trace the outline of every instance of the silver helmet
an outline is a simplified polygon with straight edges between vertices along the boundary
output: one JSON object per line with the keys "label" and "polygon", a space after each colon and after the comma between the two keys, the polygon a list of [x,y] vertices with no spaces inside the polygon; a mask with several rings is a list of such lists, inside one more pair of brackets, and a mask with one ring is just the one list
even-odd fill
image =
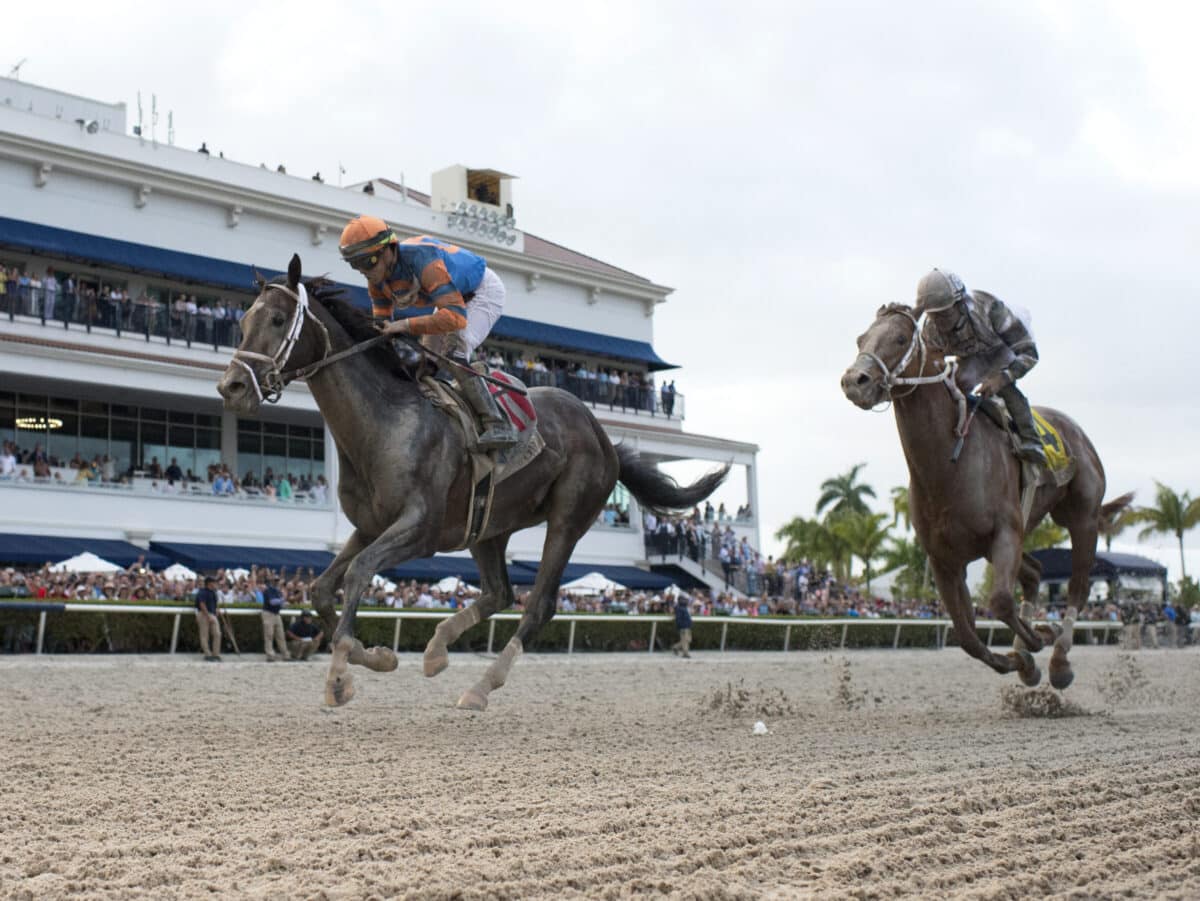
{"label": "silver helmet", "polygon": [[918,282],[916,304],[917,308],[925,312],[937,312],[948,309],[965,296],[967,291],[963,282],[955,273],[934,268]]}

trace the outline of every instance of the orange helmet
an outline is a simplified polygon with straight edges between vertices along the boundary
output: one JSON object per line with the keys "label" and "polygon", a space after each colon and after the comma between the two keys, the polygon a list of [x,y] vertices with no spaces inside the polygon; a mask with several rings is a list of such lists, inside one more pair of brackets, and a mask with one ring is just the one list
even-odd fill
{"label": "orange helmet", "polygon": [[357,258],[365,257],[385,247],[389,244],[398,243],[398,238],[386,223],[378,217],[363,215],[353,219],[345,226],[340,239],[340,249],[343,259],[352,262]]}

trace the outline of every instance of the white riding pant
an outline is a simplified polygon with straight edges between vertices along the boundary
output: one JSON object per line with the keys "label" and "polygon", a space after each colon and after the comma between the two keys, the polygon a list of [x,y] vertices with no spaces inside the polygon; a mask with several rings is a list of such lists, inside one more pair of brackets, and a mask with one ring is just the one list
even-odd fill
{"label": "white riding pant", "polygon": [[506,289],[501,279],[491,269],[487,267],[473,297],[466,303],[467,315],[467,325],[454,335],[458,340],[449,347],[450,351],[462,351],[469,360],[480,344],[486,339],[496,322],[502,314],[506,295]]}

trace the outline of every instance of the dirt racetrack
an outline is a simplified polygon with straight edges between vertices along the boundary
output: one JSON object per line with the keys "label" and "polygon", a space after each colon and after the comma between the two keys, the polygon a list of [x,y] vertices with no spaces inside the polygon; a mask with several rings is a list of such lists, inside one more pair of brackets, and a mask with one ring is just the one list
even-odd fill
{"label": "dirt racetrack", "polygon": [[[991,898],[1200,897],[1200,652],[1076,647],[1077,675],[1065,706],[1048,690],[1031,695],[956,650],[699,654],[687,661],[660,654],[527,656],[484,714],[461,714],[451,705],[487,661],[462,654],[435,680],[423,679],[413,654],[391,675],[357,671],[359,697],[334,712],[319,706],[325,662],[265,665],[257,655],[216,665],[180,657],[0,658],[0,897],[485,897],[674,895],[683,897],[956,896]],[[754,721],[763,719],[770,733],[752,735]]]}

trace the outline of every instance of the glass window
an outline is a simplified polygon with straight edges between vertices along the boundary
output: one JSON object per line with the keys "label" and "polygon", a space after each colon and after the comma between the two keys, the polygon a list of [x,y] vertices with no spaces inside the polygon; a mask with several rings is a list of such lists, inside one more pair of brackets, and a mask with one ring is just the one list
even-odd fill
{"label": "glass window", "polygon": [[221,429],[221,417],[204,414],[197,414],[195,418],[197,426],[205,428],[217,429]]}
{"label": "glass window", "polygon": [[287,434],[287,425],[265,422],[261,424],[263,434],[283,435]]}
{"label": "glass window", "polygon": [[103,463],[103,457],[109,455],[109,442],[108,438],[109,422],[106,417],[88,416],[82,416],[80,422],[79,452],[84,459],[90,462],[98,459]]}
{"label": "glass window", "polygon": [[15,412],[10,408],[0,407],[0,440],[11,441],[15,441],[16,437],[15,420]]}
{"label": "glass window", "polygon": [[168,432],[168,444],[167,457],[174,463],[186,474],[189,470],[195,473],[195,429],[187,426],[170,425]]}
{"label": "glass window", "polygon": [[58,398],[49,398],[49,408],[52,413],[78,414],[79,410],[79,400]]}
{"label": "glass window", "polygon": [[16,400],[15,394],[11,392],[6,392],[0,391],[0,410],[8,409],[12,410],[15,406]]}
{"label": "glass window", "polygon": [[166,422],[166,411],[161,409],[145,407],[139,408],[142,421],[162,422]]}
{"label": "glass window", "polygon": [[262,470],[264,477],[269,469],[274,477],[282,475],[286,470],[286,442],[284,438],[270,435],[263,435],[263,449]]}
{"label": "glass window", "polygon": [[195,472],[201,479],[207,479],[209,467],[221,464],[220,432],[214,429],[198,428],[195,433],[196,437],[196,449],[195,453],[196,467]]}
{"label": "glass window", "polygon": [[112,404],[111,407],[111,415],[115,417],[120,417],[134,419],[138,419],[138,408],[134,406]]}
{"label": "glass window", "polygon": [[28,415],[45,416],[47,412],[47,398],[43,395],[17,394],[17,407],[19,415]]}
{"label": "glass window", "polygon": [[52,414],[51,424],[61,419],[62,427],[48,430],[46,442],[52,465],[56,458],[60,466],[68,465],[79,450],[78,445],[79,416],[75,414],[57,413]]}
{"label": "glass window", "polygon": [[85,400],[81,402],[81,412],[85,415],[107,417],[109,414],[109,404],[102,402]]}
{"label": "glass window", "polygon": [[140,436],[141,447],[139,456],[142,469],[148,469],[153,462],[157,462],[164,470],[169,463],[166,441],[166,428],[163,424],[142,422]]}
{"label": "glass window", "polygon": [[195,414],[190,412],[170,411],[169,416],[169,422],[173,424],[194,425],[195,421]]}
{"label": "glass window", "polygon": [[110,430],[110,448],[109,453],[114,462],[114,470],[118,477],[132,469],[137,445],[138,430],[137,423],[120,419],[111,421]]}

